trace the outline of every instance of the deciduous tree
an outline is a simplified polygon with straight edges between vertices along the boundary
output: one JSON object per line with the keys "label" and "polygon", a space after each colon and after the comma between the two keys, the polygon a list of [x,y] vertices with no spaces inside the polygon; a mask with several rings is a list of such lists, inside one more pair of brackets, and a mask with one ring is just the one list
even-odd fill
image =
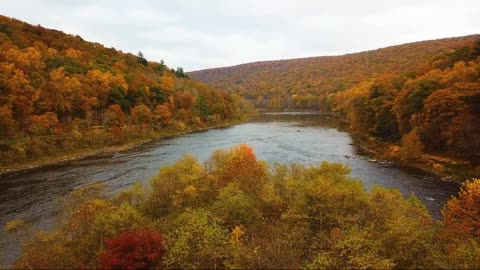
{"label": "deciduous tree", "polygon": [[457,197],[452,197],[447,203],[443,211],[444,223],[452,233],[458,236],[463,235],[471,236],[480,241],[480,217],[479,213],[480,197],[480,179],[474,179],[466,183]]}
{"label": "deciduous tree", "polygon": [[100,254],[100,264],[103,269],[158,269],[162,264],[163,257],[165,252],[163,237],[157,231],[137,231],[135,232],[126,232],[108,240],[106,246],[106,250]]}

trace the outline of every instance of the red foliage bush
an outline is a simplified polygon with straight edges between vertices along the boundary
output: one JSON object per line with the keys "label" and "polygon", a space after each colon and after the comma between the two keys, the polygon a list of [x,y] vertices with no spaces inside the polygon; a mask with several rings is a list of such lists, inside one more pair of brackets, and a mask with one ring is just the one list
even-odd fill
{"label": "red foliage bush", "polygon": [[111,239],[106,241],[106,250],[100,254],[100,261],[102,269],[157,269],[160,265],[162,257],[165,251],[163,241],[160,233],[153,231],[139,231],[135,232],[127,232],[119,235]]}

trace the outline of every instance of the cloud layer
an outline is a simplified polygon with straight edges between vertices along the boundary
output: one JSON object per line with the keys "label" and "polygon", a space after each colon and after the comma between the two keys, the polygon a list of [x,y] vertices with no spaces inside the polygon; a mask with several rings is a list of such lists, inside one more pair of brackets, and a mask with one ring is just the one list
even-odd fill
{"label": "cloud layer", "polygon": [[81,36],[87,40],[99,42],[107,46],[134,53],[142,51],[148,60],[158,61],[163,58],[169,66],[182,66],[188,71],[213,67],[233,65],[248,62],[346,53],[374,49],[391,45],[415,41],[480,33],[480,2],[476,0],[406,0],[386,1],[382,0],[352,1],[341,0],[331,1],[300,0],[290,1],[268,0],[244,0],[240,1],[220,0],[177,0],[165,1],[145,0],[129,1],[107,0],[79,0],[75,1],[55,0],[1,0],[0,14]]}

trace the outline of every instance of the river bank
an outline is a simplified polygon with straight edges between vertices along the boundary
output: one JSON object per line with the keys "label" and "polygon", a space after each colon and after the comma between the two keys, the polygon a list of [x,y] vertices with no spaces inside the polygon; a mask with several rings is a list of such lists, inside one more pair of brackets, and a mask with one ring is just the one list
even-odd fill
{"label": "river bank", "polygon": [[[352,136],[358,149],[364,154],[370,157],[370,161],[388,165],[393,165],[423,174],[427,175],[439,181],[459,183],[460,184],[476,176],[480,176],[480,168],[475,169],[467,164],[469,162],[441,156],[424,153],[420,159],[413,161],[406,161],[399,158],[400,145],[384,142],[357,132],[348,127],[350,125],[346,120],[341,118],[334,113],[328,112],[321,112],[309,110],[300,110],[299,113],[319,113],[325,115],[330,115],[346,125],[346,129]],[[260,109],[261,113],[289,113],[282,111],[277,111],[266,109]]]}
{"label": "river bank", "polygon": [[95,149],[89,148],[68,153],[53,157],[46,157],[39,159],[3,166],[0,167],[0,177],[22,172],[31,171],[52,166],[58,166],[65,165],[73,161],[80,160],[92,157],[130,150],[141,145],[152,141],[186,134],[191,133],[204,131],[212,129],[228,127],[249,121],[253,116],[247,118],[234,121],[229,121],[222,124],[212,126],[197,128],[187,128],[183,130],[169,130],[158,134],[157,136],[145,138],[141,138],[118,145],[100,147]]}
{"label": "river bank", "polygon": [[352,132],[352,136],[354,137],[355,143],[362,152],[372,157],[372,161],[379,162],[386,162],[401,167],[420,172],[420,173],[428,175],[439,181],[450,182],[461,184],[480,175],[480,168],[471,166],[468,161],[442,156],[427,153],[423,153],[419,159],[408,161],[403,160],[399,158],[400,145],[380,141],[377,139],[370,137],[366,137]]}
{"label": "river bank", "polygon": [[413,160],[402,160],[399,153],[402,145],[389,142],[385,142],[370,136],[358,132],[352,129],[349,122],[333,112],[332,116],[348,126],[347,130],[351,133],[354,140],[359,150],[372,157],[372,161],[379,162],[384,162],[408,169],[417,171],[420,173],[428,175],[439,181],[446,182],[450,182],[462,184],[471,179],[480,177],[480,165],[476,166],[472,166],[470,162],[466,160],[457,159],[450,157],[423,152],[420,158]]}

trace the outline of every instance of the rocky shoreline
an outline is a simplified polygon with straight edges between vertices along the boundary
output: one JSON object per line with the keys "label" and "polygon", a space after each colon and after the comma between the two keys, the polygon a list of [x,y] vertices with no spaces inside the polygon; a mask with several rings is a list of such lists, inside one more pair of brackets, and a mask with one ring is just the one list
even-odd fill
{"label": "rocky shoreline", "polygon": [[[383,163],[400,167],[416,171],[429,176],[439,181],[450,182],[461,184],[474,177],[478,174],[475,169],[468,166],[462,161],[457,161],[444,157],[440,157],[427,154],[422,155],[422,157],[414,162],[404,161],[399,158],[391,149],[400,147],[398,145],[383,143],[376,140],[361,138],[357,136],[354,136],[355,143],[359,150],[372,158],[371,162]],[[446,168],[449,164],[457,166],[465,172],[464,174],[460,174],[450,169]]]}

